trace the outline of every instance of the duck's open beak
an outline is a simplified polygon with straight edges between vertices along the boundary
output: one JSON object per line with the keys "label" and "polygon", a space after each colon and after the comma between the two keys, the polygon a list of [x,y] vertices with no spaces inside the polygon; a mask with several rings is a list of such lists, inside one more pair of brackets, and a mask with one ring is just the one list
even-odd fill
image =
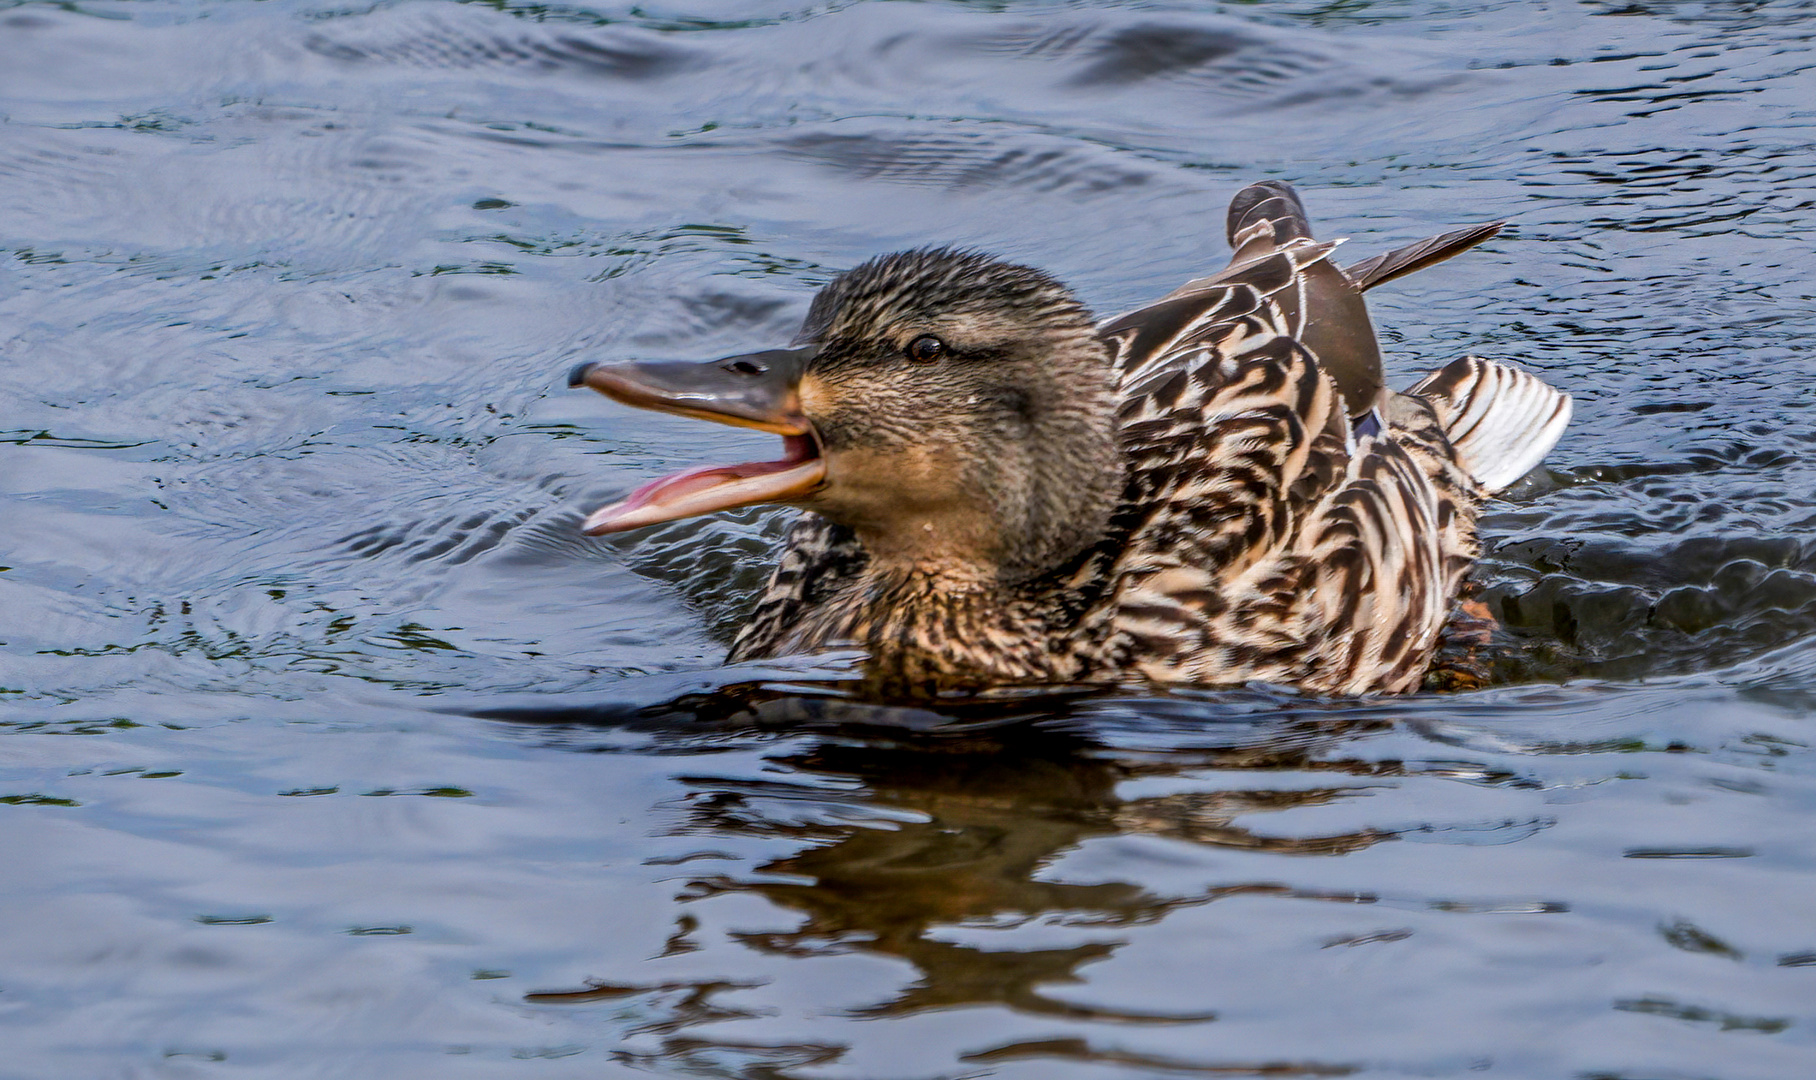
{"label": "duck's open beak", "polygon": [[588,386],[624,404],[776,433],[784,437],[786,453],[782,460],[696,468],[646,484],[623,500],[594,512],[584,521],[583,532],[594,536],[747,505],[798,500],[818,488],[825,479],[825,465],[812,429],[801,410],[797,387],[812,349],[766,351],[703,363],[667,363],[581,364],[570,372],[569,386]]}

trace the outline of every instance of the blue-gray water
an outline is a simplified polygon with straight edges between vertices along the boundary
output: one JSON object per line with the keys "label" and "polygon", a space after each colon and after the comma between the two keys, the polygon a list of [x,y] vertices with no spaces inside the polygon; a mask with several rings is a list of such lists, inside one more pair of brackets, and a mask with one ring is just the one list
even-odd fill
{"label": "blue-gray water", "polygon": [[[1816,1074],[1816,4],[1795,2],[700,3],[684,6],[82,0],[0,5],[0,1078],[716,1077],[881,1080],[1304,1076],[1799,1080]],[[664,470],[772,453],[774,438],[626,410],[560,385],[578,359],[713,356],[783,343],[825,277],[874,253],[933,241],[974,245],[1052,269],[1107,315],[1222,264],[1221,209],[1241,184],[1270,176],[1298,182],[1320,228],[1361,257],[1461,223],[1508,218],[1508,237],[1370,297],[1400,380],[1467,352],[1519,359],[1577,398],[1577,420],[1549,464],[1486,516],[1485,597],[1515,637],[1489,690],[1342,704],[1264,690],[1022,703],[941,718],[844,702],[806,666],[720,671],[724,632],[752,596],[784,518],[746,513],[607,542],[577,536],[581,513]]]}

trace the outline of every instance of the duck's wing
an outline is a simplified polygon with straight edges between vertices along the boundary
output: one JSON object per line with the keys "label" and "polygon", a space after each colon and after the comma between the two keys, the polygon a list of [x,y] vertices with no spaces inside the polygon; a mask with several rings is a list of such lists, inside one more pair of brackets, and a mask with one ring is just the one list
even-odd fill
{"label": "duck's wing", "polygon": [[1233,252],[1229,265],[1218,273],[1186,283],[1155,305],[1110,320],[1101,330],[1117,349],[1117,361],[1125,370],[1147,368],[1181,335],[1220,318],[1230,287],[1249,285],[1277,307],[1289,332],[1312,352],[1342,392],[1349,415],[1357,418],[1380,402],[1383,381],[1380,350],[1362,294],[1370,288],[1443,261],[1500,233],[1502,222],[1473,226],[1432,237],[1342,269],[1332,261],[1332,252],[1341,241],[1316,242],[1302,202],[1289,184],[1268,180],[1244,188],[1231,200],[1225,229]]}
{"label": "duck's wing", "polygon": [[1170,620],[1182,632],[1221,606],[1231,583],[1293,540],[1314,503],[1325,497],[1347,468],[1354,446],[1353,433],[1335,386],[1292,334],[1278,310],[1254,288],[1227,287],[1219,319],[1188,330],[1146,364],[1130,371],[1119,420],[1130,470],[1120,529],[1122,546],[1114,571],[1130,595],[1121,602],[1128,609],[1148,606],[1136,596],[1149,593],[1160,606],[1180,608]]}
{"label": "duck's wing", "polygon": [[1466,227],[1422,240],[1357,263],[1344,269],[1344,273],[1354,284],[1357,291],[1366,291],[1379,285],[1444,261],[1500,234],[1505,226],[1505,222],[1490,222]]}
{"label": "duck's wing", "polygon": [[1279,310],[1287,332],[1311,350],[1338,385],[1350,416],[1361,415],[1374,405],[1383,386],[1380,352],[1360,289],[1331,260],[1331,253],[1341,241],[1317,242],[1302,204],[1292,186],[1274,180],[1246,186],[1231,200],[1225,229],[1233,252],[1229,265],[1215,274],[1189,282],[1154,305],[1112,320],[1101,329],[1110,340],[1117,341],[1139,327],[1119,357],[1126,365],[1143,366],[1168,347],[1167,334],[1190,333],[1196,323],[1217,320],[1230,288],[1249,286]]}
{"label": "duck's wing", "polygon": [[804,612],[825,602],[861,573],[869,557],[850,529],[834,524],[816,513],[806,512],[793,524],[784,541],[782,554],[755,608],[735,638],[727,662],[769,658],[795,652],[788,636],[799,623]]}
{"label": "duck's wing", "polygon": [[1118,522],[1124,542],[1113,568],[1112,623],[1132,666],[1161,682],[1218,683],[1264,680],[1345,694],[1416,687],[1470,556],[1468,492],[1454,483],[1434,485],[1432,471],[1446,469],[1436,442],[1429,461],[1415,460],[1400,440],[1438,437],[1435,419],[1422,413],[1423,435],[1400,427],[1357,439],[1338,391],[1274,305],[1249,287],[1231,287],[1224,319],[1190,333],[1126,391],[1122,426],[1132,465],[1128,499]]}
{"label": "duck's wing", "polygon": [[1221,271],[1212,278],[1197,280],[1150,305],[1103,322],[1097,330],[1109,347],[1124,391],[1173,366],[1188,345],[1220,332],[1219,327],[1246,318],[1265,306],[1281,332],[1303,342],[1304,327],[1302,293],[1307,276],[1318,265],[1335,272],[1328,259],[1338,243],[1297,239]]}

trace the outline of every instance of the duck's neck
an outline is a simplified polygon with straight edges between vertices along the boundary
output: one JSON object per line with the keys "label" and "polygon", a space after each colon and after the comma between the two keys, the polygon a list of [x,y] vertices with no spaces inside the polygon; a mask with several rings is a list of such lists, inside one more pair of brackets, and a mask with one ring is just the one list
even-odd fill
{"label": "duck's neck", "polygon": [[871,563],[854,590],[854,603],[832,635],[860,646],[870,655],[869,674],[878,689],[891,694],[914,694],[1006,684],[1074,681],[1081,676],[1080,657],[1060,646],[1075,642],[1077,627],[1056,616],[1068,599],[1041,582],[1008,583],[978,578],[973,569],[925,563],[910,566]]}
{"label": "duck's neck", "polygon": [[987,508],[963,505],[929,510],[892,519],[887,527],[869,528],[859,525],[852,529],[868,557],[868,574],[875,589],[897,593],[978,597],[996,592],[1013,583],[1001,560],[1004,545],[1003,528]]}

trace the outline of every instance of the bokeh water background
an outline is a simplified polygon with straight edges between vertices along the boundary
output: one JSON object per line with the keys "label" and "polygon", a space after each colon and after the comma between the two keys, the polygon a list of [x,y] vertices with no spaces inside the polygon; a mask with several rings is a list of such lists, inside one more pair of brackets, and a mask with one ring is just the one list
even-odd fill
{"label": "bokeh water background", "polygon": [[[1816,5],[1804,2],[702,3],[635,6],[304,0],[0,2],[0,1078],[1124,1078],[1212,1076],[1519,1077],[1588,1080],[1800,1080],[1816,1073]],[[1267,690],[1016,702],[942,717],[841,700],[836,662],[722,670],[723,637],[754,593],[786,515],[742,513],[610,541],[577,536],[581,513],[665,470],[772,454],[773,438],[626,410],[560,385],[578,359],[707,357],[782,344],[827,276],[875,253],[934,241],[975,245],[1053,270],[1106,315],[1222,264],[1221,210],[1238,186],[1269,176],[1299,183],[1319,227],[1359,258],[1461,223],[1507,218],[1506,238],[1370,296],[1398,380],[1468,352],[1519,359],[1577,398],[1577,420],[1549,464],[1486,515],[1485,597],[1516,638],[1490,690],[1396,701],[1325,702]]]}

